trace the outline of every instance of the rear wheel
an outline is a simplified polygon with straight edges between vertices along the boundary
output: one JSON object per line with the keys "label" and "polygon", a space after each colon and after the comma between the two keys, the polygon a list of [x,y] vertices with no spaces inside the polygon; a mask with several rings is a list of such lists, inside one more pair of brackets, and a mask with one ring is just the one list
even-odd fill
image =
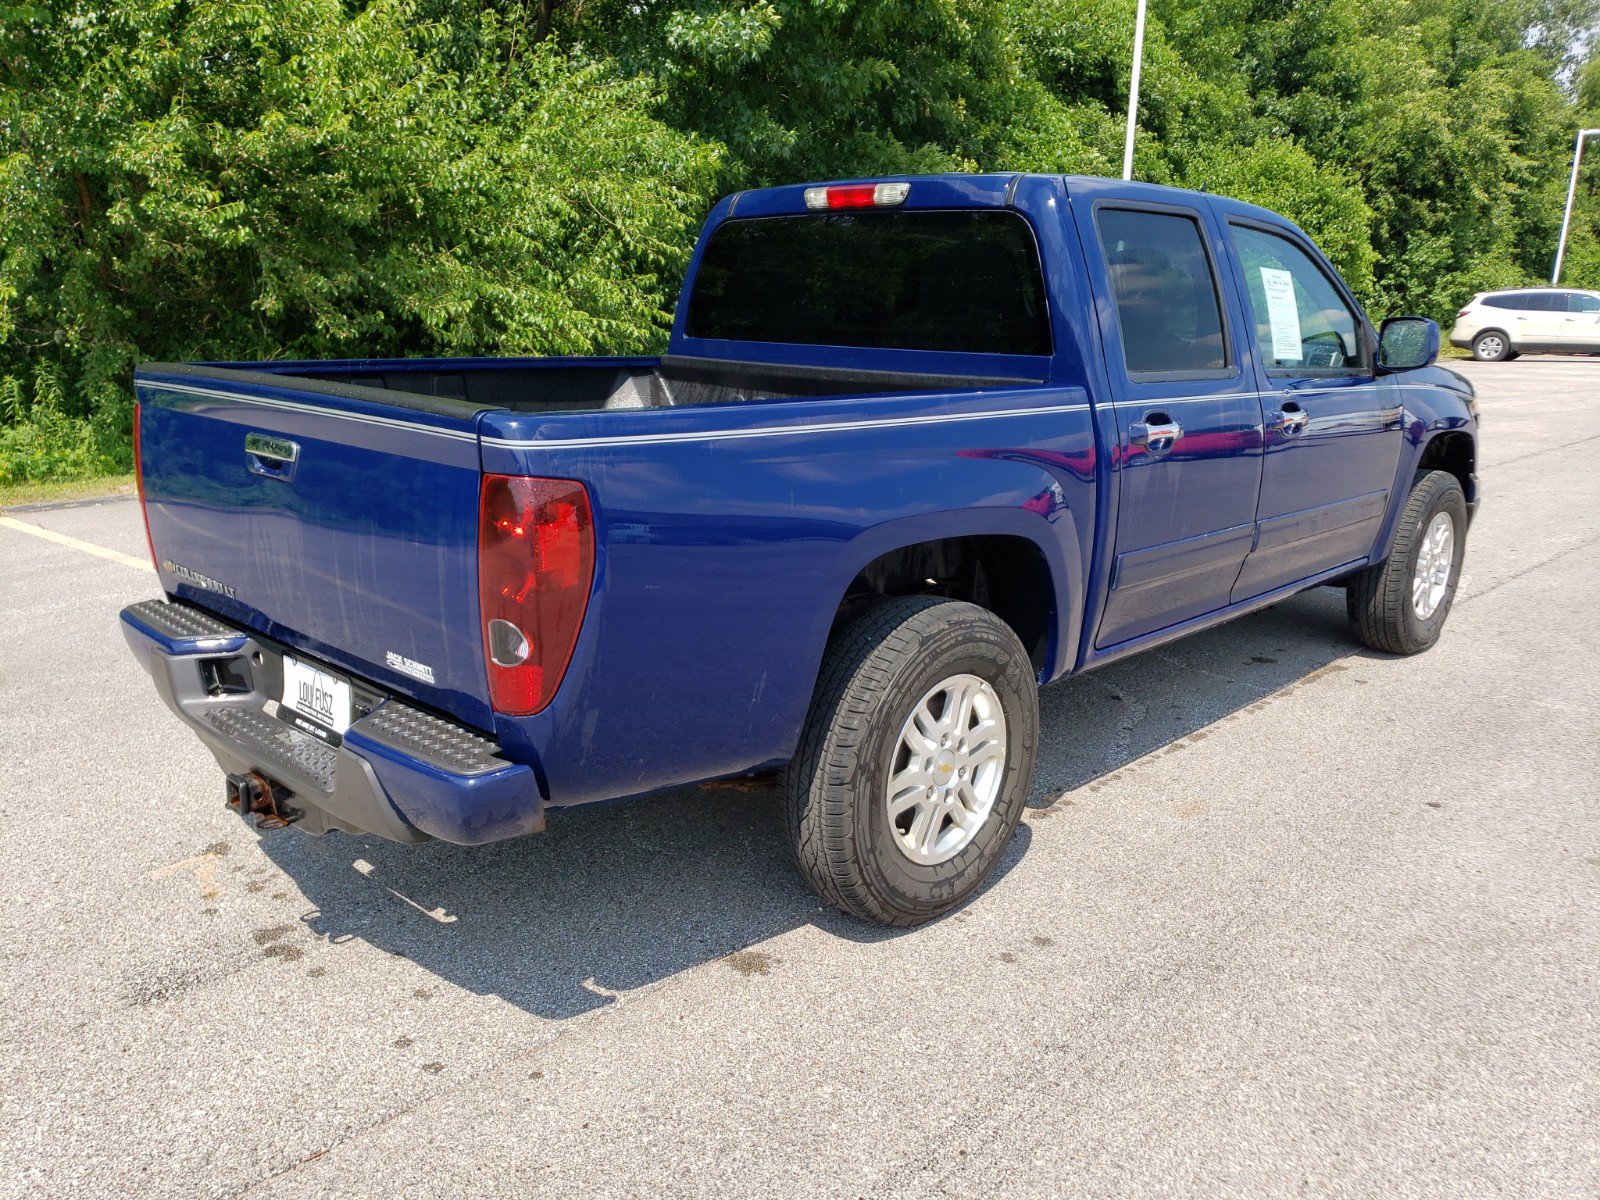
{"label": "rear wheel", "polygon": [[1401,516],[1389,558],[1353,576],[1347,591],[1347,610],[1355,635],[1368,647],[1396,654],[1415,654],[1432,646],[1439,637],[1453,601],[1462,567],[1466,521],[1466,500],[1457,479],[1444,471],[1418,472]]}
{"label": "rear wheel", "polygon": [[1028,794],[1038,734],[1037,692],[1032,664],[1012,629],[978,605],[929,597],[907,597],[882,602],[845,627],[831,643],[797,755],[782,776],[787,824],[795,859],[810,885],[828,904],[866,920],[893,926],[914,926],[948,912],[970,896],[994,866],[1015,828]]}
{"label": "rear wheel", "polygon": [[1476,336],[1472,343],[1472,351],[1475,358],[1481,361],[1504,361],[1512,354],[1511,345],[1506,335],[1498,331],[1486,331]]}

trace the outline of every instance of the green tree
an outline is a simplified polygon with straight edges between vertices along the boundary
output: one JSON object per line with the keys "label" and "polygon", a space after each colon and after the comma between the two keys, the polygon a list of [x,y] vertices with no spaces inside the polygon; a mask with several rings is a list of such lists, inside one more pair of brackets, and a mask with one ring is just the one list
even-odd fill
{"label": "green tree", "polygon": [[1005,5],[996,0],[757,0],[728,5],[710,0],[642,4],[629,0],[598,0],[554,7],[553,35],[576,53],[614,55],[624,69],[649,79],[667,97],[665,116],[680,128],[727,147],[723,187],[732,189],[805,179],[976,168],[996,123],[1004,124],[1012,107],[1007,89],[1018,80],[1004,35]]}
{"label": "green tree", "polygon": [[1371,213],[1375,302],[1382,311],[1417,311],[1444,321],[1475,290],[1536,279],[1553,251],[1551,205],[1560,169],[1560,142],[1574,115],[1560,84],[1579,25],[1594,18],[1595,4],[1510,0],[1487,6],[1458,0],[1420,0],[1379,9],[1350,0],[1284,6],[1262,0],[1239,33],[1245,62],[1261,114],[1323,163],[1358,180]]}
{"label": "green tree", "polygon": [[[128,377],[137,359],[633,350],[659,345],[695,226],[715,192],[796,180],[966,169],[1118,173],[1135,12],[1129,0],[221,0],[0,1],[0,478],[107,470],[127,462]],[[1574,129],[1600,123],[1600,63],[1588,61],[1600,0],[1150,0],[1135,177],[1235,195],[1289,215],[1320,242],[1377,316],[1411,310],[1445,321],[1473,291],[1547,279],[1558,235]],[[1581,180],[1563,282],[1600,285],[1600,166],[1593,154]]]}
{"label": "green tree", "polygon": [[267,5],[136,0],[93,5],[85,2],[6,13],[0,96],[0,402],[8,407],[13,430],[0,445],[0,477],[104,469],[127,463],[128,380],[136,359],[444,353],[566,353],[647,348],[661,341],[669,298],[715,177],[716,149],[655,120],[648,85],[529,42],[517,19],[480,13],[472,25],[478,53],[466,70],[448,64],[459,29],[444,21],[420,22],[404,0],[380,0],[351,15],[335,0],[279,0]]}

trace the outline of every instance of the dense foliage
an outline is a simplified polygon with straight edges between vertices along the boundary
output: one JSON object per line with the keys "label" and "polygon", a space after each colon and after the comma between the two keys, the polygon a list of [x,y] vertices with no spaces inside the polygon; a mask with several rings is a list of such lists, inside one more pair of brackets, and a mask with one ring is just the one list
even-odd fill
{"label": "dense foliage", "polygon": [[[1120,167],[1134,0],[285,0],[0,0],[0,482],[125,468],[132,365],[140,360],[429,353],[624,352],[659,346],[694,228],[716,193],[766,182],[949,169],[1023,169],[1115,174]],[[1377,314],[1419,310],[1445,322],[1472,291],[1547,277],[1558,232],[1574,129],[1600,123],[1600,66],[1580,61],[1600,0],[1151,0],[1135,176],[1240,195],[1293,216],[1318,238]],[[1600,174],[1584,173],[1564,281],[1600,286]]]}

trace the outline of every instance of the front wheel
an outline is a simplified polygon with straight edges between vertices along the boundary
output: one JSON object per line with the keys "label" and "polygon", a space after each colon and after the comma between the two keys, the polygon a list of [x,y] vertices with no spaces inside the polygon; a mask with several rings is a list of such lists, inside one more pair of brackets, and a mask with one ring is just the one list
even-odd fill
{"label": "front wheel", "polygon": [[1349,620],[1358,639],[1371,648],[1398,654],[1415,654],[1432,646],[1438,640],[1456,591],[1462,566],[1467,515],[1465,497],[1458,480],[1445,471],[1418,472],[1404,507],[1389,557],[1352,577],[1346,594]]}
{"label": "front wheel", "polygon": [[781,779],[787,824],[795,859],[810,885],[829,904],[868,921],[905,928],[945,914],[968,898],[993,868],[1018,823],[1030,786],[1038,734],[1038,705],[1033,666],[1013,630],[987,610],[965,602],[907,596],[879,603],[843,629],[831,642],[799,749]]}

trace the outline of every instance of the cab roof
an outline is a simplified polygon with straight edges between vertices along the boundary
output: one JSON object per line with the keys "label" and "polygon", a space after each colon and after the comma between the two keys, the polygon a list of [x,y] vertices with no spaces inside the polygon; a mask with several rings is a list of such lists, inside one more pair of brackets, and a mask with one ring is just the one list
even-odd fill
{"label": "cab roof", "polygon": [[723,198],[710,213],[713,222],[734,218],[799,214],[813,210],[807,205],[806,194],[821,189],[845,189],[887,184],[909,184],[907,195],[893,206],[903,210],[970,207],[1009,207],[1021,181],[1030,179],[1059,181],[1069,194],[1104,195],[1153,203],[1198,205],[1210,201],[1222,201],[1232,213],[1291,225],[1281,214],[1231,197],[1164,185],[1088,175],[1063,175],[1050,173],[1006,172],[1002,173],[951,173],[916,175],[886,175],[801,183],[746,190]]}

